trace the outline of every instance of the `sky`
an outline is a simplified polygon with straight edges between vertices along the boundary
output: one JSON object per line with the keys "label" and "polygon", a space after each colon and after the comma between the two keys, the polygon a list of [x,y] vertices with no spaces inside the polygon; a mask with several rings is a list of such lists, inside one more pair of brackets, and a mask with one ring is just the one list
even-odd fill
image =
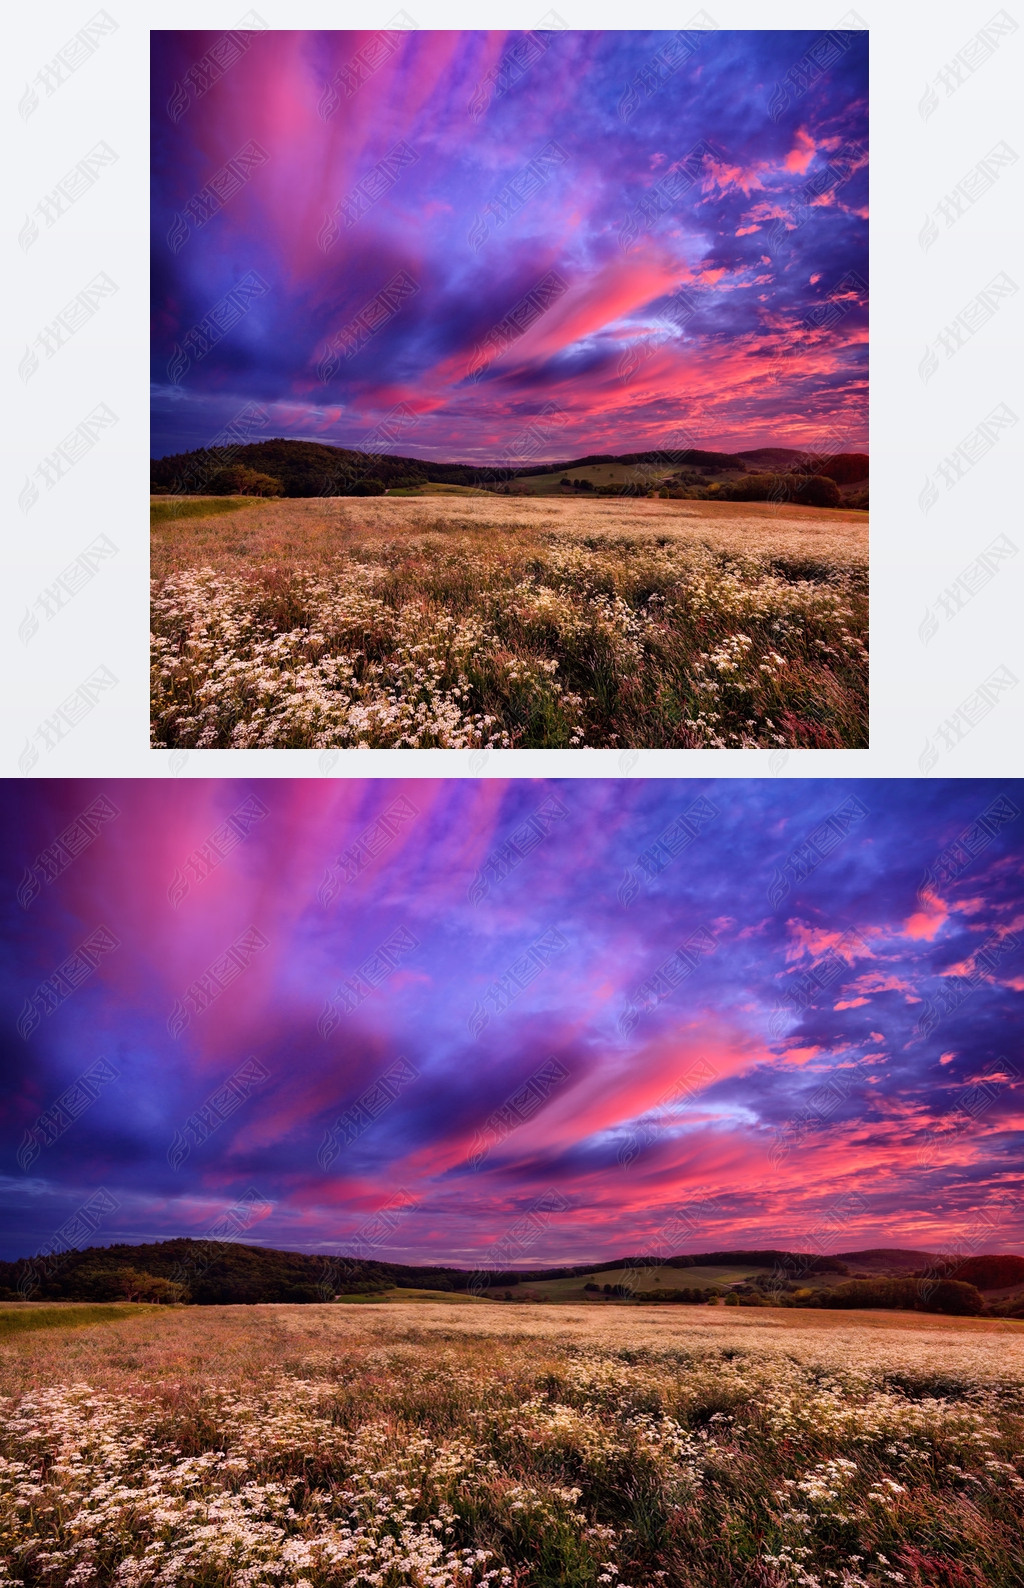
{"label": "sky", "polygon": [[386,32],[160,32],[153,34],[153,456],[237,438],[297,437],[436,460],[519,464],[633,450],[781,446],[832,451],[867,450],[867,33],[795,32],[408,31]]}
{"label": "sky", "polygon": [[0,1254],[8,1259],[54,1247],[206,1235],[232,1217],[240,1240],[292,1249],[487,1268],[769,1245],[824,1252],[879,1246],[1004,1251],[1024,1245],[1021,1011],[1024,1000],[1024,783],[969,781],[422,780],[8,782],[4,787],[4,1118],[0,1180]]}

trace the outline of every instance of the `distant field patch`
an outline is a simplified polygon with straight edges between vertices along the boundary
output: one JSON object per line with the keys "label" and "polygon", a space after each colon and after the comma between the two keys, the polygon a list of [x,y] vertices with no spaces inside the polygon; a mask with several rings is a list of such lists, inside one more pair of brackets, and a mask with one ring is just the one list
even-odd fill
{"label": "distant field patch", "polygon": [[497,1285],[488,1292],[492,1298],[501,1298],[507,1290],[514,1300],[534,1295],[544,1299],[562,1302],[578,1302],[600,1299],[596,1294],[585,1290],[587,1282],[599,1285],[603,1297],[603,1285],[629,1284],[632,1289],[649,1290],[697,1287],[728,1286],[770,1271],[760,1266],[696,1267],[677,1268],[667,1265],[653,1265],[649,1267],[623,1267],[551,1280],[527,1281],[511,1286]]}
{"label": "distant field patch", "polygon": [[395,1287],[382,1292],[338,1296],[337,1301],[345,1304],[420,1303],[428,1302],[445,1304],[478,1303],[482,1298],[462,1292],[451,1292],[399,1287]]}
{"label": "distant field patch", "polygon": [[236,511],[252,506],[252,499],[247,497],[175,497],[151,499],[151,526],[179,519],[206,518]]}
{"label": "distant field patch", "polygon": [[425,482],[421,485],[413,487],[394,487],[389,489],[387,495],[409,497],[439,495],[456,495],[476,497],[487,496],[488,492],[475,487],[435,482]]}
{"label": "distant field patch", "polygon": [[0,1337],[48,1328],[71,1328],[119,1320],[154,1311],[153,1307],[128,1303],[87,1305],[0,1307]]}

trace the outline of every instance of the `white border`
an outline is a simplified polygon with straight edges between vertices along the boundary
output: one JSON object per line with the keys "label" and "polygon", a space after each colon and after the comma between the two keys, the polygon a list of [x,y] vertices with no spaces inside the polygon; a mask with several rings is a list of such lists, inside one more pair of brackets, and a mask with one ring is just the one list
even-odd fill
{"label": "white border", "polygon": [[[1012,428],[925,514],[917,499],[939,466],[1000,403],[1024,414],[1018,373],[1024,265],[1013,245],[1024,160],[1024,135],[1010,93],[1021,72],[1024,22],[949,95],[940,76],[994,15],[1016,17],[1019,0],[1009,6],[859,0],[855,11],[870,25],[872,202],[871,434],[873,666],[871,748],[866,751],[569,750],[480,752],[434,750],[153,752],[148,749],[147,625],[148,361],[148,49],[150,28],[230,28],[245,14],[245,5],[108,0],[117,30],[25,119],[18,104],[38,73],[96,12],[92,0],[18,7],[3,65],[14,194],[7,244],[16,312],[5,344],[5,371],[13,389],[6,468],[9,496],[1,633],[7,648],[2,771],[28,776],[690,776],[1005,776],[1024,771],[1024,648],[1020,618],[1024,536],[1020,525],[1020,428]],[[30,339],[101,270],[119,290],[61,352],[23,385],[17,366]],[[103,139],[120,157],[71,210],[24,252],[17,241],[24,218],[65,173]],[[16,498],[31,470],[101,402],[119,416],[72,472],[23,515]],[[929,345],[992,278],[1004,270],[1022,289],[925,384],[917,368]],[[782,0],[770,9],[751,0],[710,0],[704,9],[721,28],[828,28],[841,25],[850,8]],[[70,603],[24,644],[17,633],[27,609],[66,565],[102,533],[120,548]],[[485,13],[461,0],[407,0],[421,28],[535,27],[547,1],[505,3]],[[1004,142],[1023,155],[926,249],[918,239],[928,216],[993,147]],[[349,10],[317,0],[259,0],[256,9],[271,27],[382,26],[394,13],[393,0]],[[573,27],[679,28],[691,13],[659,0],[623,11],[604,0],[557,0],[556,11]],[[118,679],[72,729],[33,762],[23,753],[42,723],[101,666]],[[917,631],[939,595],[961,578],[978,583],[977,559],[1000,533],[1022,547],[923,643]],[[1022,685],[978,691],[1002,667]],[[940,98],[928,116],[919,108],[929,86]]]}

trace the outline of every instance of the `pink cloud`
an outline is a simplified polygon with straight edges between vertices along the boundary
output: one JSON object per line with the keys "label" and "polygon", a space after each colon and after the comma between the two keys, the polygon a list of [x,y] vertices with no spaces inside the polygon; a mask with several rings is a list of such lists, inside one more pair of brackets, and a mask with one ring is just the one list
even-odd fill
{"label": "pink cloud", "polygon": [[816,151],[816,144],[814,139],[805,129],[801,128],[796,131],[796,139],[794,147],[787,156],[785,163],[785,170],[802,174],[806,172]]}

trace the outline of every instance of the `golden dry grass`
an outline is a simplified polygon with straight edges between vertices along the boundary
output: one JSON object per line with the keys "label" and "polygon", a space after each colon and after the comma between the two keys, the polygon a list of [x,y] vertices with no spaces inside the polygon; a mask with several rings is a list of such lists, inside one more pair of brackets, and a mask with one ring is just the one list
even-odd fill
{"label": "golden dry grass", "polygon": [[154,525],[154,742],[161,746],[752,746],[860,746],[866,742],[866,522],[861,513],[785,506],[611,498],[590,501],[486,497],[435,499],[381,497],[255,501],[227,517],[182,519]]}

